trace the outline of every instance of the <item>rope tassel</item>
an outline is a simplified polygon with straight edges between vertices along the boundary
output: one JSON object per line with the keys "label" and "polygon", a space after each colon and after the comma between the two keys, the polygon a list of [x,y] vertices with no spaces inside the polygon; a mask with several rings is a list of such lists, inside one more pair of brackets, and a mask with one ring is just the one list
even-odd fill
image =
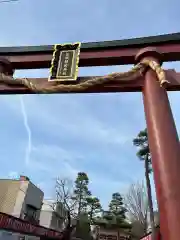
{"label": "rope tassel", "polygon": [[156,72],[159,82],[161,87],[165,86],[165,85],[170,83],[168,82],[170,81],[166,80],[166,76],[164,71],[160,65],[160,64],[155,61],[144,60],[142,63],[142,64],[146,64],[145,65],[150,67],[150,68]]}

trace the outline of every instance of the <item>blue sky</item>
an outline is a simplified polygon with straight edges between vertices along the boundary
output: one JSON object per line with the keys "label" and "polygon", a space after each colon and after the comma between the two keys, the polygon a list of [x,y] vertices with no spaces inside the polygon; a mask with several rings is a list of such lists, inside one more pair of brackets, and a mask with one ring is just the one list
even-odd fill
{"label": "blue sky", "polygon": [[[22,174],[28,175],[34,183],[39,185],[45,193],[46,198],[51,198],[53,194],[53,187],[55,176],[75,178],[78,171],[85,171],[89,174],[91,192],[100,198],[104,207],[106,207],[112,192],[117,191],[124,193],[130,184],[144,178],[143,165],[136,157],[136,150],[132,145],[132,139],[139,131],[145,127],[145,123],[141,93],[119,93],[117,94],[55,95],[13,96],[1,96],[0,107],[0,121],[1,127],[0,150],[1,155],[0,162],[0,177],[6,178]],[[84,42],[112,40],[169,33],[180,31],[180,17],[179,12],[180,4],[178,0],[169,1],[165,0],[154,0],[148,1],[138,0],[134,1],[130,0],[90,0],[19,0],[19,2],[0,4],[1,33],[0,46],[36,45],[53,44],[78,41]],[[130,66],[117,66],[113,67],[81,68],[79,75],[102,75],[110,72],[127,70]],[[180,130],[180,112],[178,111],[179,93],[170,93],[170,99],[178,130]],[[39,77],[48,76],[48,70],[17,71],[15,76]],[[163,64],[167,68],[175,68],[180,71],[179,63]],[[30,154],[28,147],[29,126],[31,139]],[[27,127],[26,120],[29,122]]]}

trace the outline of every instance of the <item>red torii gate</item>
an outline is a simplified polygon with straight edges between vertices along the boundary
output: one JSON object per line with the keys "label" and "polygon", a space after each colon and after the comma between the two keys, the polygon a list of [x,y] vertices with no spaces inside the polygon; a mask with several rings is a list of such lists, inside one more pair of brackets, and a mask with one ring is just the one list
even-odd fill
{"label": "red torii gate", "polygon": [[[160,227],[163,240],[179,240],[180,236],[180,189],[178,185],[180,169],[180,152],[179,141],[166,90],[175,91],[180,91],[180,73],[175,72],[175,70],[165,70],[166,77],[169,83],[165,88],[161,87],[157,80],[157,76],[153,70],[148,68],[143,77],[139,76],[133,81],[122,82],[113,80],[109,83],[97,86],[93,86],[85,90],[76,92],[92,93],[109,92],[131,92],[142,91],[148,132],[148,136],[154,173],[156,191],[160,214]],[[164,61],[176,61],[180,60],[180,33],[135,39],[116,41],[93,43],[83,43],[81,47],[80,60],[79,66],[103,66],[125,64],[132,64],[140,62],[145,59],[153,61],[160,64]],[[53,46],[41,46],[37,47],[22,47],[0,48],[1,63],[0,68],[1,73],[9,75],[13,75],[12,69],[26,69],[49,68],[51,62],[53,50]],[[16,94],[20,93],[25,94],[33,93],[34,92],[18,83],[11,85],[2,81],[0,88],[0,94]],[[39,87],[49,87],[54,85],[53,81],[48,83],[47,79],[28,79]],[[79,77],[76,84],[86,81],[90,77]]]}

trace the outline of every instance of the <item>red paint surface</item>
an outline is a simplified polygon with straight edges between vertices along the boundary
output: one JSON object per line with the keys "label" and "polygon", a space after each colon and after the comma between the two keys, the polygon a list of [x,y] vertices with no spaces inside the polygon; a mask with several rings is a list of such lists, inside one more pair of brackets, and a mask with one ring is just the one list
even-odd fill
{"label": "red paint surface", "polygon": [[[140,239],[141,240],[152,240],[152,238],[151,234],[148,235]],[[159,229],[158,228],[158,232],[156,234],[156,240],[162,240]]]}
{"label": "red paint surface", "polygon": [[[88,51],[84,51],[84,49],[81,49],[80,56],[80,60],[79,67],[98,66],[119,65],[134,64],[135,62],[134,60],[136,55],[141,48],[137,47],[124,47],[119,47],[103,49],[89,49]],[[41,53],[37,52],[31,53],[33,52],[20,52],[22,53],[4,54],[0,54],[2,58],[7,58],[12,64],[15,69],[30,69],[49,68],[51,63],[53,51],[52,53],[42,52]],[[156,45],[152,46],[162,53],[162,58],[164,62],[176,61],[180,60],[180,43],[173,44],[167,43],[169,44]]]}
{"label": "red paint surface", "polygon": [[9,215],[4,213],[0,213],[0,229],[8,230],[12,232],[16,232],[25,234],[29,235],[40,236],[44,236],[52,238],[61,239],[62,237],[62,233],[60,232],[55,231],[51,229],[46,228],[41,226],[32,224],[21,219]]}

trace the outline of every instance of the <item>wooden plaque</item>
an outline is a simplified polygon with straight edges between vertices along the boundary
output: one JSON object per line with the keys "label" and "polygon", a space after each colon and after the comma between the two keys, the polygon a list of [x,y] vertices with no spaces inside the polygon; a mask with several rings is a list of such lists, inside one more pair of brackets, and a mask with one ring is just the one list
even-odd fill
{"label": "wooden plaque", "polygon": [[59,44],[55,45],[53,54],[53,58],[51,62],[50,74],[49,81],[63,81],[61,82],[70,81],[75,81],[77,80],[78,72],[79,59],[80,49],[80,43],[75,43],[73,44],[65,44],[61,45]]}

